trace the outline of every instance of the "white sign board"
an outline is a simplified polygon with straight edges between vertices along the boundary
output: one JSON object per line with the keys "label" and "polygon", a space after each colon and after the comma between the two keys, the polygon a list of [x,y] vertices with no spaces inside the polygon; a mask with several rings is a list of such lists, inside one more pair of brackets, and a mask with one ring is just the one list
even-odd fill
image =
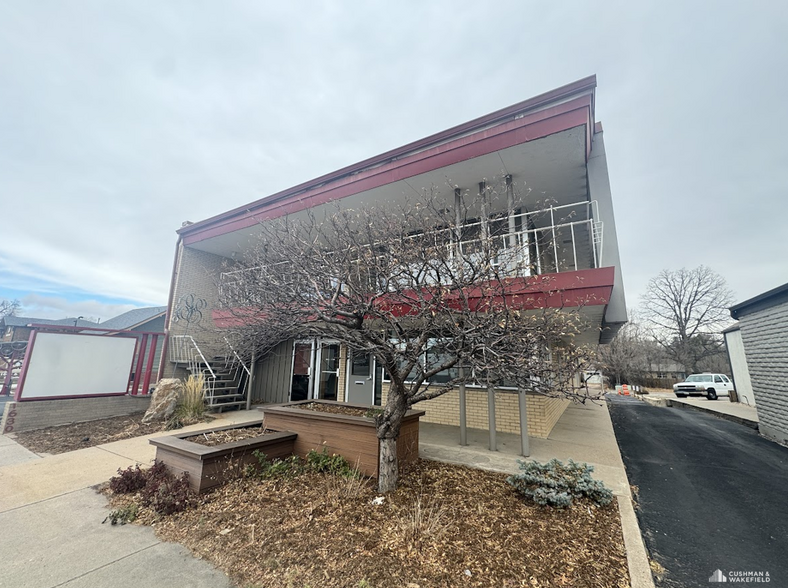
{"label": "white sign board", "polygon": [[102,396],[126,393],[135,353],[136,338],[38,332],[27,360],[27,367],[22,384],[20,399],[53,399],[65,397]]}

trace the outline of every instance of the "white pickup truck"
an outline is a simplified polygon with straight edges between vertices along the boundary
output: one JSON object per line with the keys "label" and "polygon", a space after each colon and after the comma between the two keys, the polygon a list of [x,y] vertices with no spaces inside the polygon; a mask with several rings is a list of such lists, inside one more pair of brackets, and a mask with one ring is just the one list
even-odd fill
{"label": "white pickup truck", "polygon": [[674,392],[677,397],[696,396],[705,396],[710,400],[715,400],[720,396],[729,396],[734,387],[732,382],[728,377],[723,374],[704,373],[702,374],[693,374],[687,377],[685,381],[673,385]]}

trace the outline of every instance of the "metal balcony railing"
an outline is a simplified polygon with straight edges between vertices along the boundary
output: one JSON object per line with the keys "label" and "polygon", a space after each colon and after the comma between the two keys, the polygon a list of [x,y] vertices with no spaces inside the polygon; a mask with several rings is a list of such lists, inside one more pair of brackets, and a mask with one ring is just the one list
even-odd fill
{"label": "metal balcony railing", "polygon": [[[508,277],[521,277],[549,273],[555,273],[600,267],[603,250],[603,223],[599,220],[598,201],[584,201],[575,203],[489,219],[470,222],[458,227],[447,228],[411,235],[411,239],[423,239],[428,236],[430,243],[445,242],[451,256],[457,256],[470,260],[476,255],[490,257],[491,264]],[[220,288],[230,288],[244,284],[243,275],[256,274],[260,280],[270,268],[251,267],[222,273],[220,277]]]}

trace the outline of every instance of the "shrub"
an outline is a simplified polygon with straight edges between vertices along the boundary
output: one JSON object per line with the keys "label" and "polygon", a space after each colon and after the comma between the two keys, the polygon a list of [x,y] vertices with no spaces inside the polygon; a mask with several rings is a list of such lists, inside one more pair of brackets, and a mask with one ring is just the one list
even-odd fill
{"label": "shrub", "polygon": [[[257,474],[263,479],[268,479],[280,477],[292,477],[306,472],[317,473],[323,473],[342,477],[353,478],[360,476],[357,469],[350,466],[346,459],[337,454],[329,455],[325,447],[321,452],[312,449],[303,460],[295,454],[284,459],[276,459],[269,461],[264,453],[255,450],[254,454],[258,461]],[[255,475],[250,467],[245,474],[249,475]]]}
{"label": "shrub", "polygon": [[204,374],[200,373],[196,375],[190,375],[187,379],[183,381],[183,389],[179,398],[175,413],[171,420],[187,424],[199,421],[203,418],[206,410],[205,401],[205,379]]}
{"label": "shrub", "polygon": [[[185,510],[195,499],[195,494],[190,488],[186,474],[177,478],[170,473],[163,462],[156,461],[151,468],[143,470],[138,466],[130,467],[125,470],[119,470],[119,476],[110,479],[110,489],[115,493],[124,493],[139,492],[141,504],[149,506],[158,514],[164,516]],[[122,510],[112,511],[108,517],[112,524],[130,522],[136,517],[136,505],[133,514],[133,518],[124,520]]]}
{"label": "shrub", "polygon": [[272,462],[268,460],[266,454],[256,450],[253,454],[257,459],[259,464],[257,474],[260,478],[265,479],[288,477],[292,477],[300,474],[304,472],[304,466],[302,461],[296,454],[283,459],[274,459]]}
{"label": "shrub", "polygon": [[148,494],[150,507],[160,516],[164,516],[183,511],[194,502],[195,496],[188,482],[188,475],[184,473],[181,477],[169,476],[165,479],[160,480],[156,483],[150,484],[151,488],[146,487],[146,493]]}
{"label": "shrub", "polygon": [[138,507],[135,503],[127,506],[111,511],[101,524],[105,523],[109,520],[112,526],[117,524],[124,525],[132,522],[136,519],[138,512]]}
{"label": "shrub", "polygon": [[586,463],[577,463],[570,459],[566,464],[556,459],[544,464],[534,461],[519,461],[521,473],[507,478],[507,482],[513,486],[519,493],[531,499],[536,503],[545,506],[554,506],[560,508],[568,507],[572,504],[573,498],[586,497],[602,507],[612,502],[612,493],[601,481],[592,479],[591,474],[594,468]]}
{"label": "shrub", "polygon": [[124,470],[118,469],[118,475],[111,478],[109,482],[110,489],[113,493],[122,494],[134,493],[144,488],[147,480],[146,472],[140,469],[139,465],[134,466],[130,466]]}
{"label": "shrub", "polygon": [[329,455],[327,449],[324,447],[321,452],[314,450],[310,450],[306,457],[306,466],[309,471],[317,473],[325,473],[345,477],[356,477],[359,475],[357,469],[351,467],[345,458],[337,454]]}

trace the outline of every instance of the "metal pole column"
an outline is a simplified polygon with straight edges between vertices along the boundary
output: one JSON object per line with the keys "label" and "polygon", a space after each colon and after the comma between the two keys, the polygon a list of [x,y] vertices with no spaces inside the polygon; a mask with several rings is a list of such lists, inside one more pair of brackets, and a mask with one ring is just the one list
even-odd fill
{"label": "metal pole column", "polygon": [[[466,392],[466,387],[464,383],[460,383],[458,391],[459,393],[459,415],[460,437],[460,445],[464,446],[468,445],[467,438],[466,415],[467,417]],[[459,367],[459,377],[463,380],[465,376],[464,367]]]}
{"label": "metal pole column", "polygon": [[496,425],[495,406],[495,394],[494,387],[488,383],[487,391],[488,393],[488,415],[489,437],[489,451],[497,451]]}
{"label": "metal pole column", "polygon": [[249,379],[247,386],[246,410],[250,410],[251,406],[253,389],[255,370],[256,356],[256,348],[254,345],[252,349]]}
{"label": "metal pole column", "polygon": [[530,451],[528,434],[527,411],[527,399],[525,390],[521,388],[518,391],[520,425],[521,445],[521,454],[525,457],[530,456]]}

